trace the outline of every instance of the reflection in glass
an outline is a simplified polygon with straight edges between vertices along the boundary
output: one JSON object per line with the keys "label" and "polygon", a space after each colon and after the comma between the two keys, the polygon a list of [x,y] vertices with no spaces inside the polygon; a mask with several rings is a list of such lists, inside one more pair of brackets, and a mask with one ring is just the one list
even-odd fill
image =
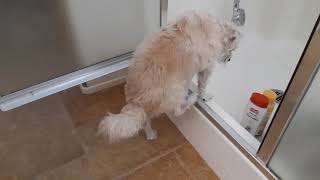
{"label": "reflection in glass", "polygon": [[137,44],[148,34],[158,29],[160,21],[160,5],[159,0],[150,1],[132,0],[107,1],[93,0],[89,1],[85,0],[33,0],[25,1],[11,0],[11,1],[0,1],[0,59],[1,63],[0,68],[0,95],[5,95],[23,88],[40,83],[102,61],[134,50]]}

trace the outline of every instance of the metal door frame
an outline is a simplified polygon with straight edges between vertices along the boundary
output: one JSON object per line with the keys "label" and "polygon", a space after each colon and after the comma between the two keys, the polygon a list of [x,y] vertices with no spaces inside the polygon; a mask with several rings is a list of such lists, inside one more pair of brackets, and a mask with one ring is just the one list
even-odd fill
{"label": "metal door frame", "polygon": [[263,140],[259,150],[257,156],[264,164],[268,164],[269,161],[273,153],[282,137],[283,134],[291,120],[291,118],[303,97],[320,63],[320,53],[319,49],[320,43],[320,30],[317,30],[320,20],[320,13],[318,19],[315,25],[307,43],[293,75],[289,83],[288,87],[286,91],[283,99],[277,110],[274,118],[267,132],[266,136]]}

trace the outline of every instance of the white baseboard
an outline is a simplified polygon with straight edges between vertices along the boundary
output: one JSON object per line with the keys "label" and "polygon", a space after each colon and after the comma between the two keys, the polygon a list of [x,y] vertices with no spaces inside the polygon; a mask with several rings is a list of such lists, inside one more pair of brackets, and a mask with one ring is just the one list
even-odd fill
{"label": "white baseboard", "polygon": [[183,115],[179,117],[173,117],[169,116],[170,118],[191,144],[192,144],[202,157],[215,172],[222,180],[236,180],[234,179],[258,180],[267,179],[264,175],[240,150],[216,127],[197,109],[194,107],[187,112]]}

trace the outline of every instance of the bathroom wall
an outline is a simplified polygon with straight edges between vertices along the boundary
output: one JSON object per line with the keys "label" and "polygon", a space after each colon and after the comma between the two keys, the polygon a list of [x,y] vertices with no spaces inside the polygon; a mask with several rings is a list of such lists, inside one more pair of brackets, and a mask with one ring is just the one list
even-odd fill
{"label": "bathroom wall", "polygon": [[[261,1],[249,0],[240,0],[240,7],[245,9],[246,13],[246,21],[245,30],[251,32],[256,32],[268,40],[281,38],[282,39],[287,38],[291,39],[293,38],[304,42],[306,37],[318,15],[320,9],[318,0],[310,0],[306,1],[296,0],[265,0]],[[168,7],[168,19],[170,20],[174,19],[177,15],[186,10],[194,9],[207,10],[217,16],[226,20],[230,20],[232,16],[232,12],[233,0],[226,0],[228,1],[220,0],[177,0],[171,1],[169,0]]]}
{"label": "bathroom wall", "polygon": [[[113,2],[105,1],[99,1],[95,2],[94,9],[96,13],[91,15],[80,13],[84,11],[92,9],[93,7],[88,7],[86,1],[75,1],[69,0],[67,2],[70,14],[70,22],[72,22],[72,28],[75,33],[74,39],[77,41],[78,49],[80,56],[80,65],[90,65],[97,62],[129,51],[133,51],[138,44],[146,37],[159,30],[160,26],[160,0],[122,0]],[[86,84],[86,89],[96,89],[89,92],[92,93],[103,88],[109,87],[109,82],[113,82],[113,79],[126,76],[127,70],[122,70],[122,71],[109,74],[88,82]],[[95,31],[92,31],[92,26],[97,26],[100,28],[99,32]],[[121,84],[124,80],[119,81]]]}
{"label": "bathroom wall", "polygon": [[113,57],[134,50],[136,46],[140,43],[145,36],[158,29],[160,21],[160,4],[159,0],[154,0],[150,1],[144,0],[128,0],[108,1],[90,0],[92,1],[82,0],[67,0],[65,2],[68,22],[72,32],[74,41],[78,51],[79,59],[81,66],[86,66],[91,65],[105,59]]}
{"label": "bathroom wall", "polygon": [[[314,0],[305,1],[295,0],[280,0],[282,1],[270,0],[259,1],[251,0],[241,0],[240,7],[245,9],[246,13],[246,21],[245,26],[239,28],[243,35],[239,48],[235,51],[231,62],[226,65],[217,65],[214,72],[207,89],[207,93],[213,96],[213,101],[219,105],[236,120],[240,121],[245,107],[252,92],[257,91],[261,92],[265,89],[274,88],[285,90],[293,72],[320,11],[320,1]],[[223,19],[230,21],[232,16],[233,0],[224,1],[220,0],[201,0],[197,1],[187,0],[168,1],[168,19],[172,20],[179,14],[184,11],[190,9],[195,9],[208,10],[213,14]]]}

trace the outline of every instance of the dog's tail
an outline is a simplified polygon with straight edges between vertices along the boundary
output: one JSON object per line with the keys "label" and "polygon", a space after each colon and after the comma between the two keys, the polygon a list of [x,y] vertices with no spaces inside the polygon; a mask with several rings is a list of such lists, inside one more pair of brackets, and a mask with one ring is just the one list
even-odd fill
{"label": "dog's tail", "polygon": [[129,103],[123,107],[120,113],[121,114],[113,114],[109,113],[109,115],[104,118],[100,123],[98,129],[98,133],[104,135],[108,137],[110,143],[112,143],[120,141],[120,140],[132,137],[138,134],[139,130],[140,130],[144,127],[147,117],[147,115],[142,107],[132,104]]}

